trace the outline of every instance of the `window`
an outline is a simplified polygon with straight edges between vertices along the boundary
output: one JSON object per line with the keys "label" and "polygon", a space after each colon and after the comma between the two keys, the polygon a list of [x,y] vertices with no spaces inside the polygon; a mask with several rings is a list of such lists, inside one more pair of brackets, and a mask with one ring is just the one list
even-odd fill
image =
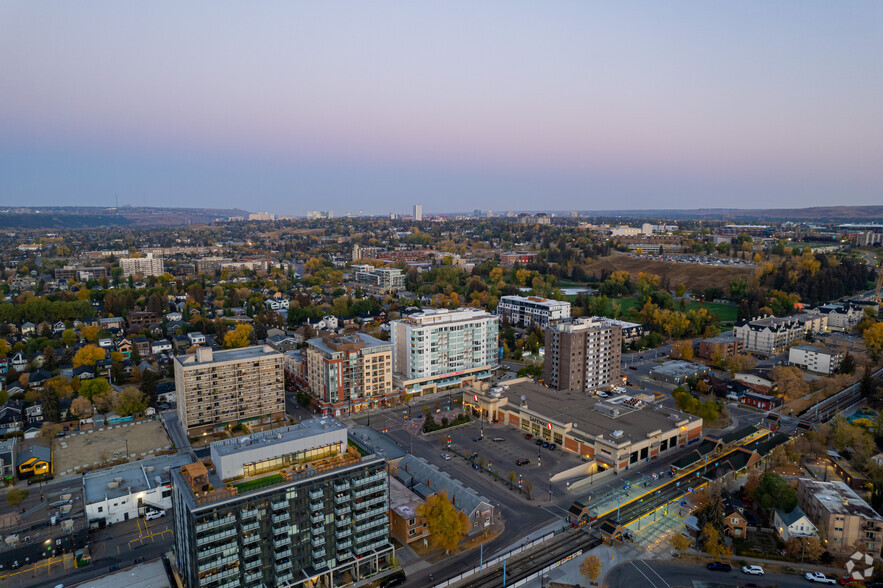
{"label": "window", "polygon": [[103,506],[99,506],[96,511],[100,513],[103,512]]}

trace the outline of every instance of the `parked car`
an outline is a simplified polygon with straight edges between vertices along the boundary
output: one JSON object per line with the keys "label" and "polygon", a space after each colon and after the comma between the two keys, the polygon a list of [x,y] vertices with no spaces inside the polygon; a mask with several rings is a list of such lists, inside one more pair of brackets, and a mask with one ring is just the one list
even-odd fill
{"label": "parked car", "polygon": [[476,436],[471,439],[475,442],[481,441],[484,438],[481,436]]}
{"label": "parked car", "polygon": [[521,466],[526,465],[531,463],[530,460],[531,459],[520,459],[516,460],[516,465]]}
{"label": "parked car", "polygon": [[528,440],[532,439],[533,435],[529,433],[527,434],[526,434],[524,438]]}
{"label": "parked car", "polygon": [[452,456],[450,454],[446,453],[442,453],[441,455],[444,460],[450,460]]}
{"label": "parked car", "polygon": [[406,581],[406,575],[404,571],[400,571],[396,573],[383,579],[380,584],[380,588],[391,588],[395,586],[403,585]]}
{"label": "parked car", "polygon": [[166,510],[151,510],[146,512],[144,516],[144,520],[153,520],[161,518],[166,515]]}
{"label": "parked car", "polygon": [[636,371],[638,368],[635,366],[629,366],[629,368],[627,369],[634,370]]}
{"label": "parked car", "polygon": [[707,564],[707,569],[714,571],[721,571],[728,572],[732,570],[731,565],[726,563],[720,562],[712,562]]}
{"label": "parked car", "polygon": [[764,571],[761,566],[757,565],[746,565],[741,568],[742,573],[750,575],[764,575]]}
{"label": "parked car", "polygon": [[505,439],[501,437],[494,437],[493,440],[495,442],[501,442],[505,441]]}
{"label": "parked car", "polygon": [[807,572],[804,576],[806,580],[817,583],[830,584],[837,584],[837,580],[833,578],[828,578],[825,574],[818,572]]}
{"label": "parked car", "polygon": [[549,449],[552,451],[555,451],[557,447],[558,446],[554,443],[553,443],[549,445]]}
{"label": "parked car", "polygon": [[536,445],[538,446],[542,445],[543,441],[541,439],[537,439],[535,442]]}

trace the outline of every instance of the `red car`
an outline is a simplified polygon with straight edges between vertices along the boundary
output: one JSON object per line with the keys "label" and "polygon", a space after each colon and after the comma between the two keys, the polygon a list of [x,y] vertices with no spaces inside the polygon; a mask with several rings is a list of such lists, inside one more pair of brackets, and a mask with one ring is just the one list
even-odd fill
{"label": "red car", "polygon": [[528,440],[531,439],[532,439],[532,434],[528,433],[529,434],[526,434],[524,438]]}

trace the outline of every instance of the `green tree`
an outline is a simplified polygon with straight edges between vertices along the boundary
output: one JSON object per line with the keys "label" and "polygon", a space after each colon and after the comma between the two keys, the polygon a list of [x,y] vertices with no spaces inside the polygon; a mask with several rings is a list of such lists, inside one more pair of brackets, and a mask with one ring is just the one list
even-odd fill
{"label": "green tree", "polygon": [[253,329],[252,325],[242,324],[238,324],[234,330],[227,333],[224,337],[223,347],[228,349],[245,347],[249,344]]}
{"label": "green tree", "polygon": [[777,474],[770,472],[766,472],[760,476],[758,487],[754,492],[754,498],[760,507],[766,510],[776,509],[780,509],[786,512],[791,512],[797,505],[797,500],[796,491],[787,481]]}
{"label": "green tree", "polygon": [[95,378],[82,381],[79,390],[79,395],[93,402],[96,396],[106,396],[111,387],[107,380],[103,378]]}
{"label": "green tree", "polygon": [[62,334],[61,338],[65,346],[69,347],[73,347],[78,341],[78,337],[76,333],[73,329],[65,329]]}
{"label": "green tree", "polygon": [[145,410],[147,406],[142,393],[139,389],[133,386],[125,386],[119,395],[115,397],[115,401],[113,407],[115,412],[123,416],[129,416],[141,413]]}
{"label": "green tree", "polygon": [[878,322],[864,330],[864,341],[869,354],[876,362],[880,357],[881,351],[883,351],[883,322]]}
{"label": "green tree", "polygon": [[446,491],[441,491],[425,499],[424,503],[420,504],[417,509],[417,515],[423,517],[430,532],[432,542],[447,553],[456,548],[462,538],[469,531],[469,522],[466,514],[456,509],[449,499]]}

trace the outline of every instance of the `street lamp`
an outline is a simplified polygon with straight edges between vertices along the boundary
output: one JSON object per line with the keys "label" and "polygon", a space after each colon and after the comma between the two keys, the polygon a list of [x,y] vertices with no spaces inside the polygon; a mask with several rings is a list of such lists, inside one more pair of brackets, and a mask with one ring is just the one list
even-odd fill
{"label": "street lamp", "polygon": [[552,498],[552,493],[551,480],[552,474],[550,471],[549,476],[549,498],[551,504]]}

